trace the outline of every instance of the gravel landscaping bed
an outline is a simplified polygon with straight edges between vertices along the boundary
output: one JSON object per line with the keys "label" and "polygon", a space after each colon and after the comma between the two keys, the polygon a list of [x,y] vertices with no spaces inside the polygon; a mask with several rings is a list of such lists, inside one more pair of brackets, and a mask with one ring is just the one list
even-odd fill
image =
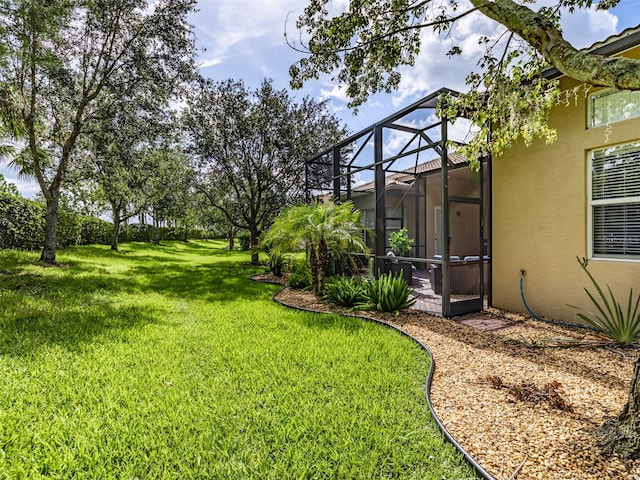
{"label": "gravel landscaping bed", "polygon": [[[505,328],[486,331],[462,324],[459,319],[444,319],[413,310],[396,315],[373,312],[353,312],[320,302],[310,293],[285,288],[277,296],[277,300],[287,305],[315,310],[364,315],[374,317],[401,329],[429,347],[437,364],[431,390],[431,399],[438,415],[453,437],[496,479],[619,479],[640,480],[640,461],[625,461],[615,456],[603,456],[598,450],[591,432],[608,417],[617,415],[625,404],[635,360],[640,352],[637,348],[622,349],[601,345],[601,338],[586,330],[551,325],[521,316],[493,310],[481,313],[487,318],[498,317],[510,320]],[[255,279],[270,280],[268,275]]]}

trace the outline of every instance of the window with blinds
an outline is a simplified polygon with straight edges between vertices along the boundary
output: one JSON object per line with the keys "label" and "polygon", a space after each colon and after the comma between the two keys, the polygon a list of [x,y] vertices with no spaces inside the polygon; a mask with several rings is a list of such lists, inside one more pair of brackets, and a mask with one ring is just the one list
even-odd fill
{"label": "window with blinds", "polygon": [[640,142],[608,148],[591,152],[591,197],[590,202],[592,230],[591,238],[592,256],[617,258],[640,259]]}
{"label": "window with blinds", "polygon": [[608,90],[590,95],[590,114],[589,127],[595,127],[628,119],[640,116],[640,91],[618,90]]}

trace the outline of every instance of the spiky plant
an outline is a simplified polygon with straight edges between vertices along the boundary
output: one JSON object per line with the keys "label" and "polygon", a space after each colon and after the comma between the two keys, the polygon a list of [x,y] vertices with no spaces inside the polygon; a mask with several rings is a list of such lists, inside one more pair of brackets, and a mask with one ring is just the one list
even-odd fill
{"label": "spiky plant", "polygon": [[584,289],[598,313],[589,312],[579,307],[571,306],[584,312],[576,315],[590,325],[615,341],[622,344],[630,344],[640,339],[640,315],[639,311],[640,301],[640,296],[634,297],[632,287],[630,290],[628,300],[624,310],[613,294],[610,287],[606,286],[608,293],[608,297],[587,268],[588,260],[578,258],[578,263],[588,276],[596,290],[597,297],[586,288]]}

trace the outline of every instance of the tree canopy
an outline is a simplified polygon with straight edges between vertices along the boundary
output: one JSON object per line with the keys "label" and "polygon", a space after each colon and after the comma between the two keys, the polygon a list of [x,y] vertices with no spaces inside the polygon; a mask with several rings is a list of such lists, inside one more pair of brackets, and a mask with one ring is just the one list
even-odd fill
{"label": "tree canopy", "polygon": [[195,5],[195,0],[160,0],[151,5],[143,0],[2,0],[0,4],[0,53],[5,54],[5,61],[0,62],[0,87],[3,103],[0,113],[6,110],[26,137],[26,150],[20,158],[26,170],[33,173],[47,202],[47,216],[44,247],[41,258],[44,262],[54,262],[58,204],[62,185],[78,161],[77,144],[86,133],[89,120],[94,116],[96,104],[111,91],[134,90],[139,86],[165,89],[167,85],[177,85],[193,73],[193,40],[186,18]]}
{"label": "tree canopy", "polygon": [[8,182],[2,174],[0,174],[0,194],[9,195],[19,197],[20,195],[17,187],[13,182]]}
{"label": "tree canopy", "polygon": [[204,81],[190,102],[185,121],[189,128],[191,147],[198,160],[198,187],[213,207],[222,212],[230,224],[249,231],[253,246],[257,245],[260,234],[268,227],[283,207],[303,200],[305,195],[305,160],[318,151],[347,136],[335,117],[329,114],[323,104],[308,98],[297,104],[285,90],[276,90],[270,81],[265,79],[255,91],[248,90],[240,81],[229,80],[221,82]]}
{"label": "tree canopy", "polygon": [[[343,10],[330,0],[312,0],[296,23],[301,41],[288,43],[307,55],[290,67],[291,85],[299,89],[305,81],[317,78],[322,74],[332,74],[334,80],[345,86],[352,108],[361,105],[373,93],[384,91],[389,92],[398,87],[401,78],[400,67],[414,65],[421,47],[421,30],[431,29],[437,34],[445,35],[453,25],[464,17],[477,12],[503,25],[503,31],[494,38],[481,38],[486,51],[478,60],[478,70],[467,77],[469,90],[459,97],[449,98],[442,105],[444,114],[454,117],[463,110],[481,131],[462,152],[472,159],[486,151],[498,154],[520,137],[528,144],[538,137],[553,142],[556,133],[545,124],[549,110],[561,100],[557,81],[548,78],[545,74],[552,66],[564,74],[588,85],[626,89],[640,89],[640,60],[621,57],[606,58],[588,51],[575,48],[563,36],[559,21],[562,15],[580,9],[595,8],[605,10],[617,5],[618,0],[595,3],[590,0],[560,0],[554,5],[508,0],[472,0],[462,3],[452,0],[350,0]],[[448,53],[455,56],[462,53],[462,45],[450,45]],[[487,145],[489,123],[495,125]]]}

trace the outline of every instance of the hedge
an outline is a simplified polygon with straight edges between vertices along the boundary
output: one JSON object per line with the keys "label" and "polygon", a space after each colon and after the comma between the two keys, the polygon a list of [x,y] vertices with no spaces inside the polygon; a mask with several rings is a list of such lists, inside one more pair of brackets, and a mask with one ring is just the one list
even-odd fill
{"label": "hedge", "polygon": [[[44,241],[44,233],[46,209],[44,204],[18,197],[0,194],[0,249],[17,249],[32,250],[42,248]],[[61,210],[58,217],[57,240],[57,248],[64,248],[75,245],[99,244],[110,244],[113,228],[112,223],[102,220],[76,214],[65,210]]]}
{"label": "hedge", "polygon": [[41,248],[44,241],[44,232],[46,208],[42,204],[21,198],[10,196],[0,195],[0,247],[8,249],[25,249],[29,250]]}
{"label": "hedge", "polygon": [[[119,242],[127,242],[131,241],[146,242],[152,242],[155,238],[155,229],[152,225],[142,224],[129,224],[121,227],[119,235]],[[159,227],[159,240],[184,240],[184,227]],[[205,231],[201,229],[189,228],[187,234],[187,239],[204,239],[208,238]]]}
{"label": "hedge", "polygon": [[[44,241],[44,233],[46,209],[45,205],[31,200],[0,193],[0,249],[14,249],[33,250],[42,248]],[[64,248],[77,245],[101,244],[110,245],[113,234],[113,226],[111,222],[91,217],[76,214],[67,210],[61,209],[58,216],[57,237],[57,248]],[[142,242],[152,242],[155,237],[155,230],[152,225],[138,224],[121,226],[119,237],[119,242],[137,241]],[[160,240],[184,240],[184,228],[161,227],[159,232]],[[203,229],[195,229],[189,228],[187,233],[189,239],[202,239],[207,237]]]}

